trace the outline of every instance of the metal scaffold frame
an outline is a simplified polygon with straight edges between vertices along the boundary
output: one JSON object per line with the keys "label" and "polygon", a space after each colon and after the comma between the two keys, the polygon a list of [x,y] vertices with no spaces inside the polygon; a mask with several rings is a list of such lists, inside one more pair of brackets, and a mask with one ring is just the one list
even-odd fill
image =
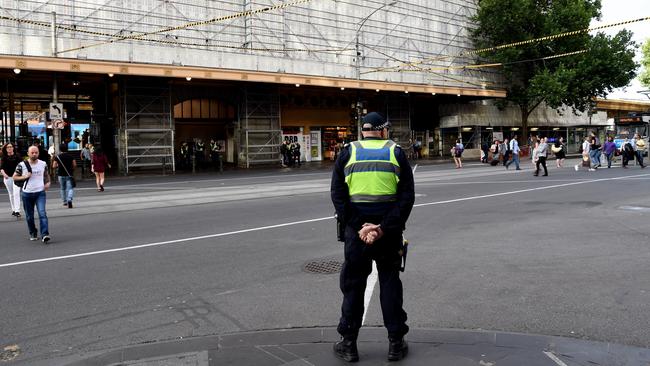
{"label": "metal scaffold frame", "polygon": [[[26,45],[24,39],[49,44],[52,14],[56,13],[57,57],[73,58],[188,65],[274,72],[289,70],[299,74],[363,79],[473,88],[493,85],[501,81],[493,70],[474,70],[458,67],[474,63],[475,57],[462,55],[473,47],[467,30],[473,26],[471,18],[478,6],[475,0],[433,0],[426,2],[411,0],[364,0],[312,1],[280,8],[275,7],[292,1],[259,0],[199,2],[188,0],[0,0],[0,52],[29,56],[50,56],[40,47]],[[412,61],[421,61],[419,67],[436,69],[455,66],[446,70],[437,72],[414,68],[402,74],[395,69]],[[383,68],[393,69],[389,71],[378,71]]]}
{"label": "metal scaffold frame", "polygon": [[243,123],[241,130],[241,153],[243,158],[242,162],[247,168],[254,164],[280,164],[280,146],[282,142],[282,131],[280,128],[280,107],[279,94],[275,88],[269,89],[264,89],[245,88],[243,92],[244,97],[242,101],[243,105],[240,109],[240,119]]}
{"label": "metal scaffold frame", "polygon": [[169,167],[171,172],[175,172],[174,135],[174,126],[172,114],[170,86],[154,87],[130,86],[125,81],[121,84],[120,95],[120,100],[123,113],[121,120],[119,134],[119,149],[123,164],[123,170],[126,175],[134,168],[145,168],[160,167],[164,174]]}

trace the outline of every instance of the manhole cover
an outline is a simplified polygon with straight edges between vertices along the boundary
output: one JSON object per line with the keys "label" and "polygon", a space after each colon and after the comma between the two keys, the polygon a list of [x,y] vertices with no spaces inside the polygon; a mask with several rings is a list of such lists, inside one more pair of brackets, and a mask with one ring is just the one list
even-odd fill
{"label": "manhole cover", "polygon": [[340,272],[343,264],[339,261],[333,260],[322,260],[320,261],[313,261],[309,262],[304,265],[303,270],[309,273],[326,274],[331,274]]}

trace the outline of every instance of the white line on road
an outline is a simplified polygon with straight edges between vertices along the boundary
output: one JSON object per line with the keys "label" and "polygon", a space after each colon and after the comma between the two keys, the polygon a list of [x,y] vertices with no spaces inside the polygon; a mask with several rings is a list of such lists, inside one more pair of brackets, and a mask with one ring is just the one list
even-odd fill
{"label": "white line on road", "polygon": [[[332,220],[332,216],[297,221],[280,224],[240,230],[222,233],[206,235],[152,243],[124,247],[76,254],[52,257],[21,261],[17,262],[0,264],[0,268],[17,266],[21,265],[61,260],[66,259],[118,252],[150,247],[162,246],[179,243],[206,239],[240,234],[245,233],[266,230],[327,220]],[[598,179],[546,186],[505,192],[440,201],[417,204],[413,207],[421,207],[451,203],[516,194],[528,192],[589,183],[642,177],[645,176],[650,176],[650,174]]]}
{"label": "white line on road", "polygon": [[37,259],[10,263],[0,264],[0,268],[4,267],[8,267],[34,263],[45,262],[80,257],[102,254],[131,250],[149,247],[160,246],[184,242],[193,241],[238,234],[265,230],[314,222],[321,221],[334,218],[330,216],[328,217],[304,220],[280,224],[260,227],[240,230],[222,233],[199,236],[166,241],[125,247],[76,254],[61,256]]}
{"label": "white line on road", "polygon": [[562,366],[569,366],[565,363],[551,352],[546,351],[542,352],[557,364],[557,365]]}

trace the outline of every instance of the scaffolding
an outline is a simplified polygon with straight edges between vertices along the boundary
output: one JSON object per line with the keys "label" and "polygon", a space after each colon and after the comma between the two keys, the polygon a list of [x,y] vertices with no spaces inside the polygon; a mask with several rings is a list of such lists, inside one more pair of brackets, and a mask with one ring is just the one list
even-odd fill
{"label": "scaffolding", "polygon": [[252,165],[267,164],[280,164],[281,160],[280,153],[280,146],[282,142],[282,131],[280,127],[280,107],[279,94],[276,88],[248,87],[243,90],[242,105],[240,109],[240,137],[241,153],[239,163],[247,168]]}
{"label": "scaffolding", "polygon": [[[473,26],[471,19],[477,8],[477,0],[402,0],[395,2],[383,0],[366,0],[310,1],[277,9],[278,5],[292,1],[260,0],[226,0],[220,1],[158,0],[0,0],[0,54],[32,56],[50,56],[52,13],[56,13],[56,48],[58,57],[169,64],[270,72],[285,72],[308,75],[472,88],[494,88],[499,81],[494,71],[477,71],[458,67],[474,63],[474,56],[464,56],[473,46],[467,31]],[[396,72],[396,68],[405,67],[410,62],[418,62],[421,68],[451,68],[436,72],[414,68],[406,72]],[[387,67],[392,71],[377,71]]]}
{"label": "scaffolding", "polygon": [[120,103],[123,113],[120,119],[119,135],[119,144],[118,148],[122,163],[121,170],[127,175],[135,168],[161,168],[164,175],[167,171],[175,173],[174,144],[174,127],[172,115],[170,92],[170,86],[142,86],[133,81],[133,85],[125,81],[121,84]]}

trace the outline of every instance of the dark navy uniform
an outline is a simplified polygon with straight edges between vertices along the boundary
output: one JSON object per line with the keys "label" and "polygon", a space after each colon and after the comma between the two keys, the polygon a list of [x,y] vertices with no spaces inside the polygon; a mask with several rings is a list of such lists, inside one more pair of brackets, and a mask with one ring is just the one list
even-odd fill
{"label": "dark navy uniform", "polygon": [[[331,197],[338,217],[345,225],[345,260],[340,277],[340,287],[343,294],[342,314],[337,330],[345,338],[356,340],[362,321],[364,309],[364,296],[367,279],[372,269],[372,260],[376,261],[379,274],[380,298],[384,324],[388,331],[389,338],[401,339],[409,330],[406,324],[407,315],[402,306],[403,302],[402,284],[399,275],[401,260],[399,252],[402,244],[402,233],[414,203],[414,183],[412,171],[405,154],[399,146],[394,148],[394,159],[400,167],[394,170],[398,176],[397,189],[393,199],[387,201],[377,200],[373,202],[352,202],[350,195],[350,188],[346,182],[346,176],[350,171],[345,169],[351,158],[352,146],[346,145],[341,151],[336,161],[331,184]],[[359,237],[358,232],[364,223],[380,224],[385,235],[371,245],[367,245]],[[379,138],[366,138],[365,140],[384,140]]]}

